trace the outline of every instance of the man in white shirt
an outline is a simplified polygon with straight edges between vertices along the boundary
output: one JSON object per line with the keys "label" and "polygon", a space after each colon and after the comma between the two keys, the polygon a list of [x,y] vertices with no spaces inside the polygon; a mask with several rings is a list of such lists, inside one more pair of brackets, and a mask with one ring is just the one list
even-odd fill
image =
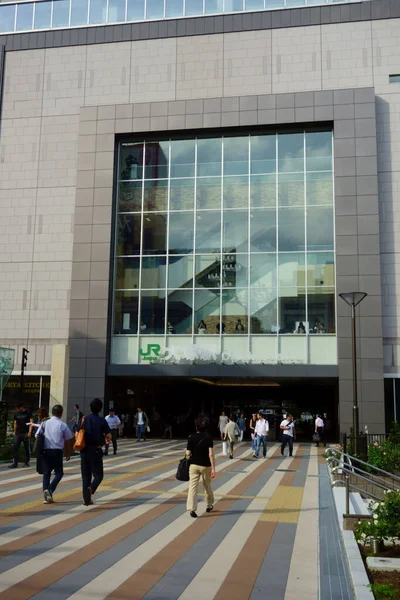
{"label": "man in white shirt", "polygon": [[[71,453],[72,445],[71,440],[73,436],[67,424],[61,421],[63,410],[62,405],[55,405],[52,409],[52,417],[41,424],[35,437],[44,436],[41,454],[43,469],[43,483],[44,503],[49,504],[53,503],[53,495],[59,482],[60,482],[63,476],[63,451],[65,446],[66,460],[69,461]],[[50,483],[51,474],[54,469],[54,477]]]}
{"label": "man in white shirt", "polygon": [[326,447],[326,443],[324,433],[325,425],[323,420],[320,414],[318,414],[315,420],[315,432],[319,437],[316,442],[316,447],[319,447],[319,443],[320,441],[324,443],[324,447]]}
{"label": "man in white shirt", "polygon": [[143,441],[145,441],[146,437],[145,435],[146,429],[148,425],[148,418],[145,412],[139,407],[135,416],[135,423],[137,439],[137,442],[140,442],[142,435],[143,437]]}
{"label": "man in white shirt", "polygon": [[284,451],[288,443],[289,446],[289,456],[291,457],[293,454],[293,443],[296,439],[295,424],[294,424],[292,415],[287,414],[286,419],[281,422],[280,429],[282,432],[282,436],[281,455],[284,456]]}
{"label": "man in white shirt", "polygon": [[[118,429],[121,424],[120,418],[116,415],[114,410],[110,410],[109,415],[105,417],[110,429],[111,433],[111,438],[113,446],[113,454],[116,455],[117,453],[117,437]],[[106,444],[105,449],[105,455],[108,455],[109,444]]]}
{"label": "man in white shirt", "polygon": [[259,458],[261,443],[263,446],[263,457],[266,458],[267,450],[267,440],[269,429],[269,424],[260,411],[257,415],[257,421],[255,425],[254,432],[256,443],[256,447],[252,457]]}

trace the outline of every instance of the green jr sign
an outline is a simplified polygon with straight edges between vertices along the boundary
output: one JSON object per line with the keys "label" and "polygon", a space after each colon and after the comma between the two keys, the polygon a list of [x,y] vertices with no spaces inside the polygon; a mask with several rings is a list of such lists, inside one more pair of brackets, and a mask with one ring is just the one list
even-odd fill
{"label": "green jr sign", "polygon": [[158,344],[148,344],[147,346],[147,350],[145,351],[142,349],[139,350],[140,355],[143,359],[144,360],[149,360],[147,361],[154,360],[158,360],[161,349],[161,346]]}

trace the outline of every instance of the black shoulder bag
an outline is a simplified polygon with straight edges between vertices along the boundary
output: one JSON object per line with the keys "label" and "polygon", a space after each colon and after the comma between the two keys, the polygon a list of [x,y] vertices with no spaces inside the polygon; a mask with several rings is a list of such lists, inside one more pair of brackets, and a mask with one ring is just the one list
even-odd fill
{"label": "black shoulder bag", "polygon": [[[190,480],[189,469],[190,471],[190,464],[191,460],[185,456],[179,463],[176,474],[176,478],[178,481],[187,482]],[[196,445],[192,453],[192,457],[198,447],[205,438],[203,437]]]}

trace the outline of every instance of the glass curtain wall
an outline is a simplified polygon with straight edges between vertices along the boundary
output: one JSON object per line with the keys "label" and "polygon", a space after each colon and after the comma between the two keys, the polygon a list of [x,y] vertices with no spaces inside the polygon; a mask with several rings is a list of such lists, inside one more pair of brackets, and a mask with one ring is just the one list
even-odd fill
{"label": "glass curtain wall", "polygon": [[304,131],[298,132],[151,141],[120,142],[118,162],[114,312],[114,335],[252,335],[278,336],[335,334],[335,278],[332,131]]}

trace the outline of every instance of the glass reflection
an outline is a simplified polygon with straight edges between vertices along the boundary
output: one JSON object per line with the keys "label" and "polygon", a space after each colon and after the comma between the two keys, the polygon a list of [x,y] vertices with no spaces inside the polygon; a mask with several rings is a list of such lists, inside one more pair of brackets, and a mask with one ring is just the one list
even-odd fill
{"label": "glass reflection", "polygon": [[186,0],[185,3],[185,15],[188,16],[192,16],[199,15],[203,14],[203,0]]}
{"label": "glass reflection", "polygon": [[143,248],[142,250],[143,254],[166,254],[167,250],[167,246],[166,242],[167,238],[167,213],[162,214],[144,213],[143,216]]}
{"label": "glass reflection", "polygon": [[169,140],[164,142],[146,142],[145,149],[145,179],[160,179],[168,177],[169,146]]}
{"label": "glass reflection", "polygon": [[332,131],[326,132],[314,132],[306,133],[306,167],[308,171],[328,171],[332,170]]}
{"label": "glass reflection", "polygon": [[140,335],[159,334],[164,334],[165,326],[165,291],[161,290],[155,290],[151,291],[141,291],[140,324]]}
{"label": "glass reflection", "polygon": [[144,289],[161,289],[165,288],[166,280],[166,257],[142,257],[142,274],[141,287]]}
{"label": "glass reflection", "polygon": [[221,163],[222,157],[222,138],[217,138],[215,139],[198,139],[197,144],[197,174],[199,177],[204,176],[216,176],[221,175],[221,171],[222,167]]}
{"label": "glass reflection", "polygon": [[194,199],[195,179],[170,179],[170,210],[192,210],[194,207]]}
{"label": "glass reflection", "polygon": [[[107,0],[90,0],[90,7],[89,24],[100,24],[106,22],[107,6]],[[54,3],[54,7],[58,2],[58,0]]]}
{"label": "glass reflection", "polygon": [[53,28],[68,27],[69,23],[69,0],[58,0],[55,2],[53,2],[53,9],[52,26]]}
{"label": "glass reflection", "polygon": [[305,253],[285,253],[278,255],[278,274],[279,286],[286,288],[292,287],[296,290],[300,287],[305,287],[306,284],[305,279]]}
{"label": "glass reflection", "polygon": [[34,29],[46,29],[50,28],[51,20],[51,2],[36,2],[35,8],[34,21]]}
{"label": "glass reflection", "polygon": [[132,291],[116,291],[114,298],[114,334],[137,334],[138,330],[138,307],[139,293]]}
{"label": "glass reflection", "polygon": [[243,177],[228,177],[224,178],[223,193],[223,198],[224,208],[247,208],[248,204],[249,186],[249,180],[247,175]]}
{"label": "glass reflection", "polygon": [[306,173],[306,186],[307,191],[306,198],[308,205],[333,205],[333,177],[332,172],[320,172],[318,173]]}
{"label": "glass reflection", "polygon": [[250,331],[254,334],[276,334],[278,330],[277,301],[276,287],[270,288],[258,287],[250,288]]}
{"label": "glass reflection", "polygon": [[305,199],[304,194],[304,177],[303,173],[292,173],[288,174],[278,174],[278,200],[279,206],[304,206]]}
{"label": "glass reflection", "polygon": [[272,175],[266,175],[250,176],[250,202],[252,207],[276,207],[276,174]]}
{"label": "glass reflection", "polygon": [[262,10],[264,7],[264,0],[245,0],[245,11]]}
{"label": "glass reflection", "polygon": [[109,0],[108,13],[108,23],[116,23],[125,21],[125,12],[126,4],[125,0]]}
{"label": "glass reflection", "polygon": [[225,13],[230,12],[239,12],[244,10],[243,0],[225,0],[224,5],[224,11]]}
{"label": "glass reflection", "polygon": [[203,178],[197,179],[196,201],[198,209],[216,209],[221,207],[221,177],[214,177],[212,178]]}
{"label": "glass reflection", "polygon": [[135,289],[139,288],[140,259],[139,257],[135,258],[129,257],[122,258],[118,258],[116,264],[116,289]]}
{"label": "glass reflection", "polygon": [[306,320],[305,288],[296,290],[292,288],[279,288],[279,323],[280,327],[279,332],[281,334],[292,334],[305,335],[309,329],[309,324]]}
{"label": "glass reflection", "polygon": [[183,0],[166,0],[166,11],[165,16],[168,17],[178,17],[183,15]]}
{"label": "glass reflection", "polygon": [[195,270],[195,287],[213,288],[217,287],[219,288],[221,284],[221,255],[209,254],[204,255],[196,255]]}
{"label": "glass reflection", "polygon": [[334,250],[334,237],[333,224],[334,220],[333,209],[332,207],[309,207],[307,211],[307,246],[308,250]]}
{"label": "glass reflection", "polygon": [[224,175],[234,175],[247,174],[249,171],[249,136],[244,137],[224,137]]}
{"label": "glass reflection", "polygon": [[211,211],[209,212],[198,212],[196,215],[196,250],[203,253],[212,252],[221,252],[221,215],[220,211]]}
{"label": "glass reflection", "polygon": [[140,254],[141,219],[141,215],[139,214],[134,215],[130,214],[118,214],[117,241],[117,255],[131,255]]}
{"label": "glass reflection", "polygon": [[143,167],[144,143],[123,143],[120,145],[119,160],[119,179],[124,180],[141,180],[143,176]]}
{"label": "glass reflection", "polygon": [[135,21],[144,19],[144,0],[127,0],[127,17],[128,21]]}
{"label": "glass reflection", "polygon": [[169,256],[168,277],[168,288],[191,288],[193,285],[193,256],[190,255],[186,256]]}
{"label": "glass reflection", "polygon": [[229,288],[247,288],[248,282],[248,254],[224,254],[222,257],[222,287]]}
{"label": "glass reflection", "polygon": [[251,164],[251,174],[261,174],[276,173],[276,135],[266,135],[264,136],[251,136],[250,148]]}
{"label": "glass reflection", "polygon": [[15,22],[15,17],[16,5],[9,5],[1,6],[0,4],[0,33],[10,32],[14,32]]}
{"label": "glass reflection", "polygon": [[71,0],[71,23],[70,21],[71,26],[86,25],[88,20],[88,4],[87,0]]}
{"label": "glass reflection", "polygon": [[305,249],[305,217],[304,208],[280,208],[278,215],[278,247],[279,251],[296,251]]}
{"label": "glass reflection", "polygon": [[33,3],[25,4],[17,4],[17,16],[16,31],[22,31],[31,30],[33,21]]}
{"label": "glass reflection", "polygon": [[250,285],[254,287],[264,288],[268,288],[272,289],[276,287],[277,283],[277,263],[276,254],[252,254],[250,257]]}
{"label": "glass reflection", "polygon": [[127,182],[120,182],[118,185],[118,207],[120,212],[131,212],[140,211],[142,206],[142,182],[125,181]]}
{"label": "glass reflection", "polygon": [[323,252],[319,253],[307,253],[307,286],[329,286],[333,287],[335,282],[334,257],[334,253],[326,253]]}
{"label": "glass reflection", "polygon": [[195,173],[195,140],[171,140],[171,170],[170,174],[171,178],[180,177],[194,177]]}
{"label": "glass reflection", "polygon": [[167,309],[167,334],[192,334],[193,293],[192,290],[186,290],[180,289],[178,290],[173,290],[168,292]]}
{"label": "glass reflection", "polygon": [[279,172],[304,172],[304,137],[303,133],[297,133],[295,134],[282,134],[278,135],[278,168]]}
{"label": "glass reflection", "polygon": [[188,254],[194,251],[194,212],[170,212],[169,219],[169,254]]}
{"label": "glass reflection", "polygon": [[248,252],[248,210],[236,211],[231,211],[224,211],[223,216],[223,252]]}
{"label": "glass reflection", "polygon": [[143,196],[143,210],[152,211],[163,211],[167,210],[168,204],[168,180],[161,180],[145,181],[143,188],[144,191]]}
{"label": "glass reflection", "polygon": [[251,211],[250,216],[250,252],[270,252],[276,250],[276,209],[256,209]]}
{"label": "glass reflection", "polygon": [[219,334],[221,317],[220,316],[220,303],[221,299],[219,290],[207,289],[195,289],[195,312],[194,316],[195,332],[201,335],[210,334]]}
{"label": "glass reflection", "polygon": [[334,288],[315,287],[315,288],[308,288],[308,316],[310,324],[310,333],[317,334],[332,334],[336,332],[335,323],[335,301]]}
{"label": "glass reflection", "polygon": [[224,290],[222,293],[222,318],[221,329],[224,334],[243,334],[248,331],[248,299],[247,290],[241,289],[236,290]]}
{"label": "glass reflection", "polygon": [[222,13],[223,11],[223,0],[205,0],[205,14],[209,14]]}
{"label": "glass reflection", "polygon": [[146,0],[146,19],[160,19],[164,17],[164,0]]}

